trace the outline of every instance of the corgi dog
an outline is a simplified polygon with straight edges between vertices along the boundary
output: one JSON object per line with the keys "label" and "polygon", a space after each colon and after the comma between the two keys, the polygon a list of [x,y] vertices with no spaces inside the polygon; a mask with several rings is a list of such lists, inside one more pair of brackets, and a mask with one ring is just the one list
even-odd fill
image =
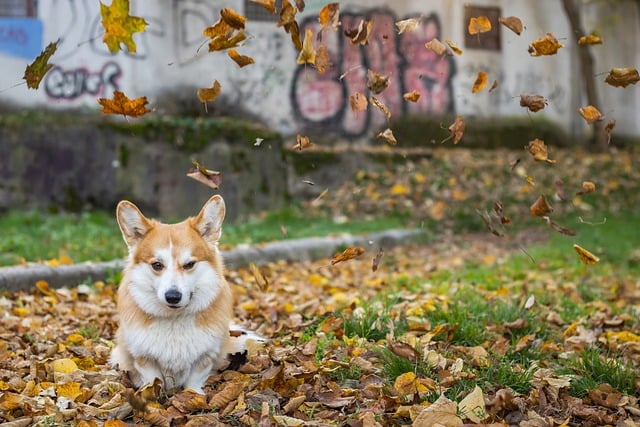
{"label": "corgi dog", "polygon": [[221,196],[215,195],[205,203],[198,215],[175,224],[165,224],[145,217],[133,203],[125,200],[119,203],[116,211],[117,221],[128,250],[128,259],[118,291],[117,309],[119,320],[116,343],[111,355],[111,364],[128,373],[131,380],[136,387],[151,383],[157,378],[162,380],[164,389],[188,388],[203,394],[203,387],[209,375],[217,370],[236,368],[246,361],[246,346],[249,339],[261,340],[258,336],[234,327],[231,323],[233,315],[233,298],[231,290],[223,275],[223,266],[218,244],[226,206]]}

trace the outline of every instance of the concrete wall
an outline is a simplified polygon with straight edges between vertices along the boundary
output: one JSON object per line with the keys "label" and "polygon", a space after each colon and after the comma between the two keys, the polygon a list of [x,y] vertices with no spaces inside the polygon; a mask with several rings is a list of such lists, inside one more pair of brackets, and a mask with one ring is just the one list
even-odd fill
{"label": "concrete wall", "polygon": [[[102,42],[98,0],[45,0],[37,3],[42,35],[33,20],[18,22],[7,18],[0,19],[0,67],[5,86],[20,82],[26,66],[48,42],[61,38],[58,51],[51,60],[56,66],[48,73],[38,91],[28,90],[24,85],[0,92],[0,103],[10,102],[23,107],[47,106],[60,109],[83,106],[98,110],[97,97],[111,97],[114,89],[123,90],[129,97],[147,96],[158,114],[170,109],[163,94],[188,85],[187,96],[195,96],[194,88],[211,86],[214,79],[220,80],[227,102],[259,116],[272,128],[287,134],[315,128],[331,129],[347,136],[369,136],[385,122],[383,115],[371,107],[366,113],[352,114],[347,101],[352,92],[365,90],[367,68],[391,76],[391,85],[379,96],[393,114],[454,112],[459,114],[484,116],[528,114],[519,104],[519,93],[537,93],[549,98],[549,106],[541,112],[576,134],[588,129],[576,110],[586,104],[579,79],[576,49],[560,1],[540,0],[533,2],[502,0],[474,0],[473,6],[499,6],[502,16],[519,16],[527,29],[519,37],[500,25],[500,51],[466,48],[464,38],[467,26],[464,16],[468,1],[346,0],[341,2],[342,29],[356,25],[362,17],[376,19],[368,46],[352,46],[340,31],[325,38],[336,67],[321,76],[311,67],[296,65],[297,54],[287,34],[272,22],[248,21],[247,30],[251,37],[239,51],[254,58],[256,63],[241,69],[222,52],[208,53],[202,30],[218,19],[220,7],[231,7],[244,14],[243,0],[154,0],[132,1],[132,14],[144,17],[149,24],[146,32],[133,35],[139,52],[110,54]],[[616,132],[640,135],[640,124],[637,118],[640,96],[637,87],[613,88],[602,81],[611,67],[637,67],[640,56],[640,14],[633,0],[582,3],[586,31],[599,30],[606,44],[590,48],[596,58],[596,70],[605,74],[597,78],[601,100],[600,111],[617,120]],[[529,43],[549,31],[567,46],[556,56],[532,58],[527,52]],[[424,43],[434,37],[454,40],[464,51],[461,56],[438,58],[424,48]],[[297,17],[302,28],[317,26],[317,13],[328,1],[307,0],[305,12]],[[496,91],[472,94],[470,90],[478,71],[487,72],[490,85],[496,79],[500,84]],[[416,31],[398,36],[394,23],[399,19],[422,16],[424,24]],[[415,89],[423,94],[416,105],[402,100],[402,93]]]}

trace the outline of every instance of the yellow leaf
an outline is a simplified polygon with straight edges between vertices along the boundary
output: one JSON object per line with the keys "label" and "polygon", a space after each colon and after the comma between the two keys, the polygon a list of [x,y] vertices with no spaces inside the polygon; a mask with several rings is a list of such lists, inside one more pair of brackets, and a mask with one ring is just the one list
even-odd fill
{"label": "yellow leaf", "polygon": [[81,345],[85,340],[85,338],[81,335],[77,333],[71,333],[67,338],[66,343],[69,345]]}
{"label": "yellow leaf", "polygon": [[234,49],[231,49],[227,51],[228,56],[241,68],[251,64],[255,63],[254,59],[252,57],[245,55],[241,55],[238,51]]}
{"label": "yellow leaf", "polygon": [[56,386],[56,392],[58,397],[62,396],[73,401],[82,394],[81,385],[77,382],[67,382],[69,383],[60,384]]}
{"label": "yellow leaf", "polygon": [[539,38],[532,42],[528,50],[531,56],[555,55],[560,48],[564,47],[564,45],[558,42],[555,36],[551,33],[547,33],[544,38]]}
{"label": "yellow leaf", "polygon": [[418,91],[414,90],[415,91],[404,93],[403,95],[403,99],[407,101],[413,102],[417,102],[418,101],[420,97],[420,93]]}
{"label": "yellow leaf", "polygon": [[220,95],[221,91],[221,87],[220,83],[216,80],[213,81],[212,87],[208,88],[199,88],[197,91],[197,96],[201,103],[205,103],[209,101],[213,101]]}
{"label": "yellow leaf", "polygon": [[100,2],[100,11],[102,20],[102,24],[105,29],[103,40],[111,53],[115,53],[121,50],[121,43],[125,45],[130,53],[136,53],[136,45],[132,37],[134,32],[144,32],[148,23],[142,18],[129,15],[130,4],[129,0],[112,0],[111,5],[107,6]]}
{"label": "yellow leaf", "polygon": [[405,195],[409,193],[409,189],[405,186],[401,184],[396,184],[391,187],[390,192],[393,195]]}
{"label": "yellow leaf", "polygon": [[548,149],[546,145],[543,140],[537,138],[529,142],[528,146],[525,147],[527,150],[533,157],[535,161],[545,161],[552,164],[557,162],[556,160],[552,160],[548,158]]}
{"label": "yellow leaf", "polygon": [[146,96],[132,99],[127,98],[124,93],[118,90],[114,91],[114,96],[112,100],[104,98],[99,98],[98,103],[103,106],[102,113],[105,114],[121,114],[125,116],[138,117],[152,111],[145,107],[148,102]]}
{"label": "yellow leaf", "polygon": [[452,50],[452,51],[458,55],[460,55],[462,54],[462,50],[458,48],[456,44],[451,40],[449,39],[445,39],[445,41],[447,44]]}
{"label": "yellow leaf", "polygon": [[331,261],[331,266],[341,262],[350,260],[357,257],[361,256],[365,252],[364,248],[357,246],[352,246],[345,249],[342,253],[338,253],[334,255]]}
{"label": "yellow leaf", "polygon": [[443,55],[446,51],[446,46],[436,38],[433,38],[433,39],[426,43],[425,42],[425,47],[438,55]]}
{"label": "yellow leaf", "polygon": [[53,360],[50,365],[54,372],[68,374],[78,370],[76,363],[72,360],[68,358],[63,358],[61,359]]}
{"label": "yellow leaf", "polygon": [[602,38],[594,34],[590,34],[590,35],[580,37],[578,41],[579,46],[580,45],[589,45],[602,44],[603,42]]}
{"label": "yellow leaf", "polygon": [[588,124],[591,124],[597,121],[603,120],[603,116],[599,110],[595,107],[591,105],[587,105],[589,106],[579,108],[579,112],[584,119],[585,119]]}
{"label": "yellow leaf", "polygon": [[297,64],[304,64],[306,63],[315,64],[316,52],[313,46],[313,33],[310,29],[306,29],[305,33],[305,37],[303,43],[302,48],[297,59]]}
{"label": "yellow leaf", "polygon": [[617,87],[626,87],[631,84],[634,84],[640,81],[640,76],[638,70],[630,67],[624,68],[612,68],[609,73],[605,79],[605,82],[612,86]]}
{"label": "yellow leaf", "polygon": [[416,376],[414,372],[407,372],[402,374],[397,377],[394,383],[394,387],[400,394],[404,395],[411,394],[416,392]]}
{"label": "yellow leaf", "polygon": [[607,341],[612,341],[624,343],[633,342],[640,342],[640,335],[638,335],[628,331],[607,331],[606,335]]}
{"label": "yellow leaf", "polygon": [[492,26],[490,20],[485,16],[481,16],[477,17],[471,17],[469,22],[468,29],[469,34],[473,35],[491,31]]}
{"label": "yellow leaf", "polygon": [[585,249],[576,244],[573,245],[573,246],[582,262],[588,265],[592,265],[597,263],[600,259],[597,256]]}
{"label": "yellow leaf", "polygon": [[483,89],[485,86],[487,82],[487,75],[484,71],[480,71],[477,76],[472,88],[472,93],[476,93]]}

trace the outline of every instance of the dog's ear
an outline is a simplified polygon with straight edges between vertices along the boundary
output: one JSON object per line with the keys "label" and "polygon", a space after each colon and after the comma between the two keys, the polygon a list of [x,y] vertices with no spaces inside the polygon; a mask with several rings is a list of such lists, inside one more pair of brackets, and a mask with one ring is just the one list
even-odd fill
{"label": "dog's ear", "polygon": [[124,240],[129,248],[134,248],[142,238],[148,232],[151,227],[150,222],[133,203],[123,200],[117,205],[116,213],[117,221],[121,231]]}
{"label": "dog's ear", "polygon": [[221,196],[217,195],[213,195],[205,204],[193,222],[195,228],[205,240],[205,241],[211,245],[216,245],[221,235],[221,229],[225,214],[225,203]]}

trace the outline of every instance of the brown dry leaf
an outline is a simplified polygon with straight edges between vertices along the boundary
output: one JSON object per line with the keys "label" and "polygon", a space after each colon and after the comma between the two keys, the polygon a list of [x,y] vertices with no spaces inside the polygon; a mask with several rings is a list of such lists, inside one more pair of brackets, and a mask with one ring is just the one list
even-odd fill
{"label": "brown dry leaf", "polygon": [[128,402],[134,410],[141,412],[147,412],[149,403],[155,403],[160,395],[162,388],[162,382],[159,378],[155,378],[153,382],[145,385],[134,392],[132,389],[127,389],[124,394]]}
{"label": "brown dry leaf", "polygon": [[535,161],[545,161],[548,163],[552,164],[556,163],[556,160],[552,160],[548,158],[548,148],[543,140],[537,138],[529,142],[529,144],[525,148],[533,157]]}
{"label": "brown dry leaf", "polygon": [[260,290],[264,292],[268,290],[269,284],[269,280],[263,269],[262,269],[253,263],[249,263],[249,268],[255,279],[258,286]]}
{"label": "brown dry leaf", "polygon": [[391,113],[387,106],[379,100],[379,99],[372,95],[369,100],[370,100],[370,102],[384,114],[387,120],[389,120],[391,116]]}
{"label": "brown dry leaf", "polygon": [[366,45],[372,29],[373,25],[373,21],[369,21],[362,19],[357,28],[345,30],[344,33],[350,40],[351,44],[355,44]]}
{"label": "brown dry leaf", "polygon": [[[209,38],[208,49],[209,52],[224,50],[236,47],[246,39],[246,34],[243,28],[242,19],[235,18],[236,14],[238,16],[235,12],[225,12],[226,19],[222,16],[223,12],[221,11],[221,17],[215,24],[203,30],[203,35]],[[230,22],[237,27],[232,26],[229,22]]]}
{"label": "brown dry leaf", "polygon": [[541,110],[545,108],[548,103],[547,99],[540,95],[524,93],[520,95],[520,106],[528,108],[531,112],[536,112]]}
{"label": "brown dry leaf", "polygon": [[421,95],[418,91],[414,90],[415,91],[408,92],[403,94],[403,99],[407,101],[413,102],[417,102],[419,99]]}
{"label": "brown dry leaf", "polygon": [[333,65],[331,61],[327,47],[321,44],[316,51],[315,64],[317,70],[319,74],[324,74],[328,68]]}
{"label": "brown dry leaf", "polygon": [[342,253],[338,253],[333,256],[331,262],[331,266],[336,264],[345,261],[361,256],[365,251],[363,247],[357,246],[352,246],[345,249]]}
{"label": "brown dry leaf", "polygon": [[384,255],[384,251],[382,247],[380,247],[375,257],[373,258],[372,263],[372,271],[375,272],[378,270],[381,260]]}
{"label": "brown dry leaf", "polygon": [[243,55],[241,55],[238,51],[234,49],[230,49],[227,53],[230,58],[241,68],[251,64],[254,64],[255,62],[253,58],[249,56]]}
{"label": "brown dry leaf", "polygon": [[276,13],[276,6],[275,4],[276,0],[248,0],[261,6],[271,13],[274,14]]}
{"label": "brown dry leaf", "polygon": [[368,105],[368,101],[366,97],[362,93],[357,92],[350,95],[350,106],[353,112],[358,112],[366,110]]}
{"label": "brown dry leaf", "polygon": [[610,144],[613,129],[614,129],[616,124],[616,120],[614,119],[610,119],[605,126],[604,129],[608,136],[608,138],[607,143]]}
{"label": "brown dry leaf", "polygon": [[457,46],[453,41],[449,39],[445,39],[446,44],[452,49],[452,51],[458,55],[460,55],[462,54],[462,50],[459,48]]}
{"label": "brown dry leaf", "polygon": [[170,400],[171,405],[181,412],[186,414],[187,413],[205,411],[212,409],[207,402],[205,395],[197,393],[195,391],[186,389],[176,394]]}
{"label": "brown dry leaf", "polygon": [[516,34],[519,35],[521,34],[524,28],[521,21],[518,17],[512,16],[507,17],[501,17],[498,19],[499,23],[500,23],[509,29]]}
{"label": "brown dry leaf", "polygon": [[489,90],[487,91],[490,93],[494,90],[499,86],[499,82],[496,80],[495,79]]}
{"label": "brown dry leaf", "polygon": [[402,21],[397,21],[395,24],[398,29],[398,34],[402,34],[405,32],[410,32],[415,30],[420,24],[420,20],[417,18],[409,18],[411,19],[400,20]]}
{"label": "brown dry leaf", "polygon": [[476,385],[472,392],[470,393],[458,403],[458,412],[464,417],[477,424],[481,423],[488,415],[486,409],[482,390]]}
{"label": "brown dry leaf", "polygon": [[248,375],[241,375],[230,381],[223,383],[221,390],[214,394],[209,400],[207,404],[208,408],[221,410],[227,406],[231,402],[237,399],[238,397],[243,391],[250,379]]}
{"label": "brown dry leaf", "polygon": [[26,67],[23,78],[26,82],[29,89],[38,89],[40,83],[44,76],[53,66],[49,61],[50,57],[54,54],[57,49],[57,46],[60,40],[56,40],[58,41],[50,43],[47,46],[33,62]]}
{"label": "brown dry leaf", "polygon": [[452,138],[454,144],[458,144],[463,136],[466,126],[461,115],[457,115],[453,123],[448,127],[449,133],[450,131],[450,136],[441,142],[444,142]]}
{"label": "brown dry leaf", "polygon": [[590,181],[584,181],[582,184],[582,190],[576,193],[577,195],[581,195],[594,192],[596,191],[596,184]]}
{"label": "brown dry leaf", "polygon": [[603,44],[603,42],[602,38],[594,34],[590,34],[590,35],[580,37],[578,40],[578,44],[581,45],[590,45]]}
{"label": "brown dry leaf", "polygon": [[339,16],[340,14],[340,7],[339,3],[335,2],[326,5],[322,8],[319,14],[319,22],[323,30],[326,28],[330,28],[336,32],[340,24]]}
{"label": "brown dry leaf", "polygon": [[502,221],[500,217],[494,214],[484,210],[475,209],[476,213],[483,219],[483,221],[492,234],[501,237],[505,235],[505,233]]}
{"label": "brown dry leaf", "polygon": [[105,114],[119,114],[132,117],[139,117],[151,111],[151,110],[145,107],[148,102],[146,96],[132,99],[125,96],[123,92],[115,90],[112,100],[103,98],[98,99],[98,103],[103,106],[102,113]]}
{"label": "brown dry leaf", "polygon": [[387,88],[389,84],[389,76],[383,76],[377,73],[370,69],[367,72],[367,88],[374,94],[379,94]]}
{"label": "brown dry leaf", "polygon": [[222,181],[222,174],[218,171],[210,170],[205,168],[205,167],[195,160],[191,160],[196,169],[190,168],[187,174],[188,177],[193,179],[209,187],[214,189],[218,189]]}
{"label": "brown dry leaf", "polygon": [[487,82],[487,75],[484,71],[480,71],[477,76],[472,88],[472,93],[476,93],[483,89],[485,86]]}
{"label": "brown dry leaf", "polygon": [[471,17],[468,26],[468,31],[470,35],[473,35],[491,31],[492,28],[491,23],[487,16],[481,16],[477,17]]}
{"label": "brown dry leaf", "polygon": [[297,6],[298,11],[303,12],[306,6],[305,1],[306,0],[295,0],[296,8]]}
{"label": "brown dry leaf", "polygon": [[433,39],[426,43],[425,42],[425,47],[430,50],[434,52],[438,55],[442,55],[445,54],[446,50],[446,46],[436,38],[433,38]]}
{"label": "brown dry leaf", "polygon": [[540,195],[536,201],[530,206],[530,213],[534,216],[543,217],[552,212],[553,212],[553,209],[548,202],[544,195]]}
{"label": "brown dry leaf", "polygon": [[413,427],[429,427],[439,425],[450,427],[463,426],[463,421],[457,416],[458,410],[457,403],[449,399],[443,393],[434,403],[423,408],[413,422]]}
{"label": "brown dry leaf", "polygon": [[303,136],[297,133],[296,138],[296,145],[294,145],[293,149],[298,149],[296,150],[301,151],[314,145],[310,140],[311,139],[307,136]]}
{"label": "brown dry leaf", "polygon": [[570,229],[564,227],[558,224],[553,221],[547,216],[543,216],[548,225],[556,231],[562,234],[570,236],[574,236],[578,233]]}
{"label": "brown dry leaf", "polygon": [[382,132],[381,132],[376,135],[376,138],[383,139],[390,145],[396,145],[397,141],[391,129],[389,127]]}
{"label": "brown dry leaf", "polygon": [[555,55],[560,48],[564,47],[564,45],[558,42],[555,36],[551,33],[547,33],[544,38],[539,38],[533,41],[530,46],[528,50],[531,56]]}
{"label": "brown dry leaf", "polygon": [[587,105],[589,106],[579,108],[579,112],[584,119],[585,119],[588,124],[591,124],[597,121],[602,121],[604,117],[598,109],[591,105]]}
{"label": "brown dry leaf", "polygon": [[208,88],[199,88],[197,91],[197,96],[200,101],[205,105],[205,111],[206,109],[206,103],[210,101],[214,101],[221,93],[221,87],[220,83],[216,80],[213,81],[212,87]]}
{"label": "brown dry leaf", "polygon": [[579,257],[582,262],[588,265],[592,265],[597,263],[601,259],[589,251],[574,243],[573,247],[577,253]]}
{"label": "brown dry leaf", "polygon": [[313,46],[313,33],[310,29],[306,29],[305,34],[304,40],[302,45],[302,49],[299,53],[297,60],[297,64],[307,64],[305,63],[315,64],[316,52]]}
{"label": "brown dry leaf", "polygon": [[231,28],[235,29],[240,30],[245,28],[246,21],[245,17],[239,14],[234,10],[230,8],[222,8],[220,12],[221,18],[224,22],[228,24]]}
{"label": "brown dry leaf", "polygon": [[501,201],[496,201],[493,208],[495,213],[500,219],[501,224],[507,224],[511,223],[511,222],[510,218],[509,218],[504,215],[504,210],[503,205]]}
{"label": "brown dry leaf", "polygon": [[640,80],[640,76],[637,69],[629,67],[625,68],[612,68],[609,73],[605,79],[605,82],[612,86],[617,87],[622,87],[624,88],[631,84],[635,84]]}
{"label": "brown dry leaf", "polygon": [[283,0],[279,17],[279,20],[276,26],[281,27],[285,27],[285,31],[287,29],[286,27],[296,22],[295,18],[298,11],[296,7],[295,7],[287,0]]}
{"label": "brown dry leaf", "polygon": [[388,346],[391,352],[400,357],[408,360],[415,364],[421,357],[421,353],[412,346],[406,343],[394,340],[395,339],[388,339]]}

